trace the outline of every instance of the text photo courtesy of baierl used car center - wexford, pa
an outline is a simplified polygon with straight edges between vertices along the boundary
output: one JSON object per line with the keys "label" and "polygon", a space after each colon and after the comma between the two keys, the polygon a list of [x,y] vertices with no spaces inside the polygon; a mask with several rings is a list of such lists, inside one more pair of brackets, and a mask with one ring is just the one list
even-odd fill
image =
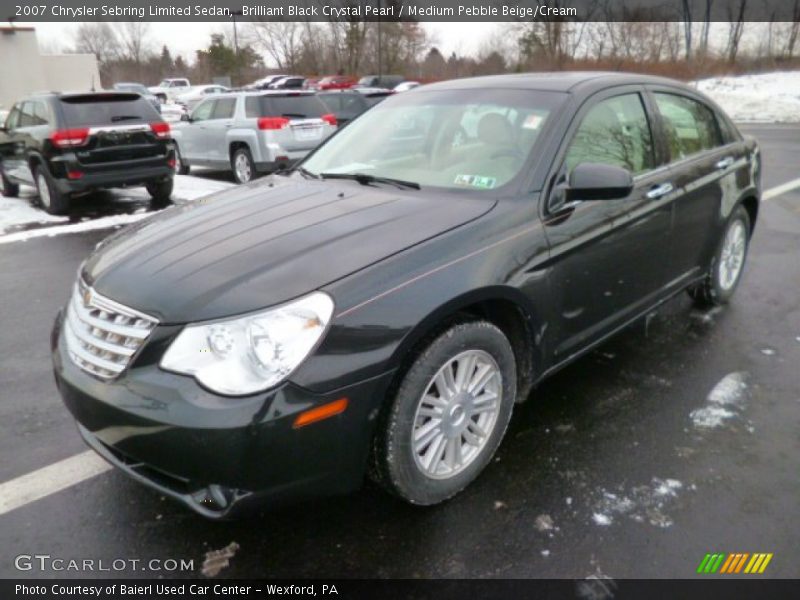
{"label": "text photo courtesy of baierl used car center - wexford, pa", "polygon": [[784,599],[800,595],[800,5],[793,0],[197,0],[0,0],[0,598],[257,599],[278,596],[345,598]]}

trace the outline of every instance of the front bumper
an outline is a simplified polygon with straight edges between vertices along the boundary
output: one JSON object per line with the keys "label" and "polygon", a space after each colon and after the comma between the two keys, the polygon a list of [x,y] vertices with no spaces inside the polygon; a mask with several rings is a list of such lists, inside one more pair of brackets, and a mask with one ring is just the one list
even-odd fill
{"label": "front bumper", "polygon": [[[77,367],[68,357],[61,331],[62,314],[58,314],[51,341],[55,380],[66,405],[76,420],[82,437],[97,453],[130,476],[210,518],[224,518],[250,505],[277,504],[298,498],[347,493],[359,488],[362,482],[377,414],[392,373],[317,395],[288,382],[267,393],[241,398],[225,398],[202,389],[192,378],[165,372],[148,358],[147,347],[116,381],[102,382]],[[296,416],[307,409],[344,397],[348,398],[348,410],[331,418],[297,429],[293,427]],[[167,343],[167,337],[155,335],[148,345],[162,346]],[[166,332],[170,340],[176,332]]]}

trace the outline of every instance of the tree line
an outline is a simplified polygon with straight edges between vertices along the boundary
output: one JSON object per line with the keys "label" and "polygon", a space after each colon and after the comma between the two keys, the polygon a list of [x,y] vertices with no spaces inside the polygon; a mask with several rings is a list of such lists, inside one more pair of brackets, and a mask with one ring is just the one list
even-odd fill
{"label": "tree line", "polygon": [[[235,32],[230,28],[211,35],[205,46],[187,57],[173,54],[168,44],[157,44],[149,23],[81,23],[67,51],[96,54],[104,87],[118,81],[138,81],[149,85],[169,76],[189,77],[193,82],[207,82],[220,75],[230,77],[234,85],[245,84],[271,72],[315,76],[341,74],[390,73],[424,81],[498,73],[582,68],[645,71],[689,79],[725,72],[745,72],[798,64],[797,45],[800,28],[800,0],[792,0],[795,22],[746,22],[748,0],[736,0],[728,22],[713,22],[686,17],[683,21],[605,21],[583,22],[559,21],[493,24],[478,49],[468,53],[441,53],[436,39],[418,22],[366,22],[358,20],[329,22],[241,22]],[[714,0],[703,0],[699,3],[709,9]],[[598,0],[598,10],[613,0]]]}

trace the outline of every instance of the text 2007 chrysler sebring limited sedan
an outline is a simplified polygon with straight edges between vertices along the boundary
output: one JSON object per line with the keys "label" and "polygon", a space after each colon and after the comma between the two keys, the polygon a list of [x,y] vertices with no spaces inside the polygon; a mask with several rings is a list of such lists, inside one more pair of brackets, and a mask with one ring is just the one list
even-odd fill
{"label": "text 2007 chrysler sebring limited sedan", "polygon": [[500,444],[515,402],[525,399],[538,382],[683,289],[705,306],[728,302],[739,281],[760,202],[760,156],[754,141],[744,139],[720,109],[699,93],[672,81],[631,75],[562,73],[469,79],[431,85],[387,99],[325,142],[294,171],[168,210],[106,240],[82,266],[70,303],[57,319],[52,339],[57,384],[88,445],[131,476],[211,517],[221,517],[252,500],[347,492],[360,486],[365,473],[408,502],[427,506],[451,497],[477,477]]}

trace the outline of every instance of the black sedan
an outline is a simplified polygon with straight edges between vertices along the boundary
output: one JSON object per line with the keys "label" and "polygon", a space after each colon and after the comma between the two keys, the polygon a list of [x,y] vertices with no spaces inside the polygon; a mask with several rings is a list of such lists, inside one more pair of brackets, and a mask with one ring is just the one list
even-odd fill
{"label": "black sedan", "polygon": [[743,137],[715,103],[678,82],[635,75],[559,73],[488,77],[435,84],[386,99],[322,145],[294,171],[173,208],[107,239],[83,264],[69,305],[58,316],[51,340],[58,387],[86,442],[106,459],[140,481],[215,519],[255,501],[347,492],[360,487],[365,475],[412,504],[429,505],[451,498],[480,474],[501,442],[515,404],[529,397],[536,384],[684,289],[703,307],[728,303],[740,279],[760,200],[760,156],[756,143]]}

